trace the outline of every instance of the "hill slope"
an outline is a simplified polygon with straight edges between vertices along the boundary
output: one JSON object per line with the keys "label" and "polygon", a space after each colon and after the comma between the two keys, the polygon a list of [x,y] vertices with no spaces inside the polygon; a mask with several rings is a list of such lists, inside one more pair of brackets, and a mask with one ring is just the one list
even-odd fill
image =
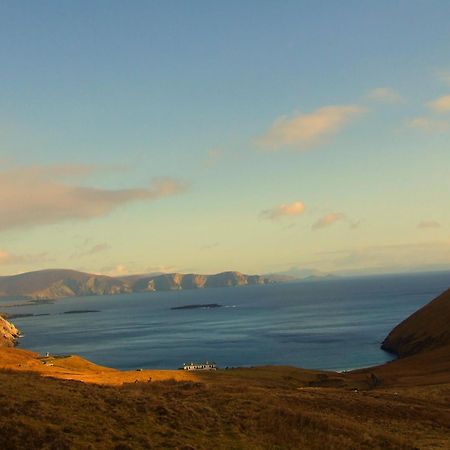
{"label": "hill slope", "polygon": [[27,297],[35,299],[53,299],[73,296],[114,294],[130,292],[130,287],[122,281],[108,276],[91,274],[72,270],[56,269],[49,269],[10,276],[0,277],[0,296],[8,297],[17,296]]}
{"label": "hill slope", "polygon": [[444,346],[450,345],[450,289],[449,289],[410,316],[394,328],[382,343],[382,348],[387,351],[394,353],[401,357],[408,356],[427,350],[435,349]]}

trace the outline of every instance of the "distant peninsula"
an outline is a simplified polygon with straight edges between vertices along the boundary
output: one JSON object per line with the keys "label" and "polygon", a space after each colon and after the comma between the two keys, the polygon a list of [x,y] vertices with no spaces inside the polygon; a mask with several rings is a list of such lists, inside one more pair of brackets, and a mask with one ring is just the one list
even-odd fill
{"label": "distant peninsula", "polygon": [[278,282],[269,276],[249,275],[234,271],[223,272],[211,275],[172,273],[165,273],[134,275],[114,277],[63,269],[49,269],[24,273],[16,275],[0,277],[0,298],[9,298],[13,300],[19,299],[34,303],[45,302],[67,297],[110,295],[132,293],[223,287],[230,287],[250,285],[263,285]]}

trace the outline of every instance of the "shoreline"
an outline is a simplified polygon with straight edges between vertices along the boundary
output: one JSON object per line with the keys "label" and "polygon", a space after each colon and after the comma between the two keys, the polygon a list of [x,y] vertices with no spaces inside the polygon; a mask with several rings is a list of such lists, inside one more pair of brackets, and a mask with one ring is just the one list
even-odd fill
{"label": "shoreline", "polygon": [[[205,377],[209,379],[216,375],[251,372],[270,371],[281,371],[290,370],[303,375],[314,375],[318,380],[308,379],[308,383],[314,386],[302,386],[302,390],[309,387],[313,388],[330,387],[329,384],[342,387],[350,382],[351,388],[355,388],[351,379],[353,373],[375,370],[379,365],[348,368],[341,370],[312,369],[300,367],[280,365],[270,365],[246,366],[219,368],[215,371],[188,371],[177,369],[162,369],[140,368],[125,370],[99,365],[76,354],[52,354],[45,356],[31,350],[19,348],[20,340],[24,335],[12,323],[11,325],[18,333],[13,341],[14,345],[7,347],[0,347],[0,370],[10,370],[20,372],[32,372],[41,376],[101,385],[119,386],[131,383],[136,383],[173,380],[177,382],[204,382]],[[364,382],[358,388],[370,388],[370,381],[367,387]],[[393,362],[399,360],[396,358],[386,363]]]}

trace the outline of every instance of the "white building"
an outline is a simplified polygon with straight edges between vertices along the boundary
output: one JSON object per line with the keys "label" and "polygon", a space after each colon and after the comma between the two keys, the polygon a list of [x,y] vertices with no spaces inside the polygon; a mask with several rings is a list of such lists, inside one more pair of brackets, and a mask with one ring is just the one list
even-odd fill
{"label": "white building", "polygon": [[195,362],[188,363],[184,363],[183,365],[183,369],[186,370],[192,371],[193,370],[216,370],[217,368],[216,364],[213,362],[208,362],[208,361],[204,363],[193,363]]}

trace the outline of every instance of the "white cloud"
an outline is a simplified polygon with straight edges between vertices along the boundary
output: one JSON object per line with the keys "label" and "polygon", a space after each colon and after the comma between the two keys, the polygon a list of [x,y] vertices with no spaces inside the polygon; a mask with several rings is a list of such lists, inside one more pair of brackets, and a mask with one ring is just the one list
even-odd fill
{"label": "white cloud", "polygon": [[271,150],[277,150],[281,148],[288,147],[294,148],[298,150],[304,150],[318,144],[328,137],[338,132],[346,126],[349,122],[362,114],[365,110],[357,105],[339,105],[335,106],[331,105],[320,108],[309,114],[296,114],[291,117],[284,116],[277,119],[268,131],[259,138],[257,142],[261,147]]}
{"label": "white cloud", "polygon": [[143,188],[119,189],[105,189],[69,183],[68,178],[78,178],[100,170],[91,166],[80,166],[68,165],[66,166],[32,166],[9,169],[0,172],[0,231],[21,226],[33,226],[60,222],[69,219],[87,219],[106,215],[119,206],[135,201],[148,201],[181,193],[186,189],[186,185],[179,181],[168,178],[156,179],[149,187]]}
{"label": "white cloud", "polygon": [[262,211],[260,214],[261,217],[266,219],[275,220],[279,219],[283,217],[290,217],[297,216],[303,213],[305,209],[304,203],[300,201],[296,201],[289,204],[282,204],[266,210]]}
{"label": "white cloud", "polygon": [[447,96],[442,96],[428,103],[427,102],[427,106],[435,112],[440,113],[446,113],[450,112],[450,95],[445,95]]}
{"label": "white cloud", "polygon": [[398,92],[393,89],[389,87],[381,87],[371,90],[367,95],[368,98],[375,101],[390,103],[399,103],[403,101],[402,96]]}

